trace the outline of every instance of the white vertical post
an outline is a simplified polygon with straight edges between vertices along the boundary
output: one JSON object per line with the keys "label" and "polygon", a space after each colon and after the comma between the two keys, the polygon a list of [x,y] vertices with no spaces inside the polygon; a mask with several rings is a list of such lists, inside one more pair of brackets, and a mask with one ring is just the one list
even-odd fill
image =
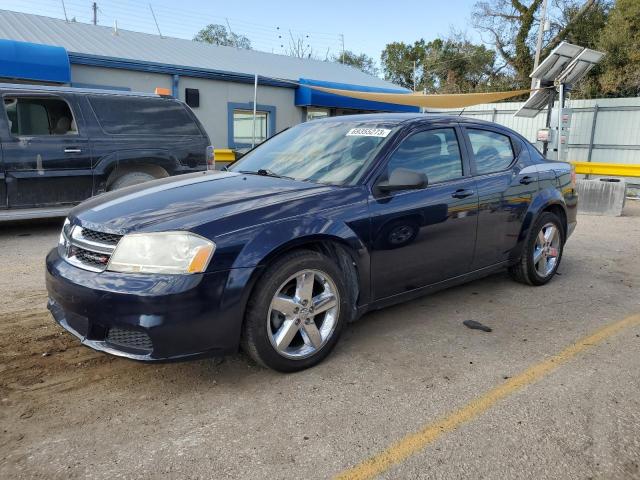
{"label": "white vertical post", "polygon": [[257,105],[257,94],[258,80],[258,76],[259,75],[255,74],[254,85],[254,89],[253,112],[253,127],[252,144],[252,148],[255,147],[256,133],[256,117],[257,111],[256,113]]}
{"label": "white vertical post", "polygon": [[[540,18],[540,22],[538,34],[537,38],[536,49],[534,60],[534,70],[538,67],[540,58],[541,51],[547,12],[547,6],[548,0],[543,0]],[[531,89],[538,88],[539,86],[539,82],[536,78],[532,78]]]}
{"label": "white vertical post", "polygon": [[556,160],[561,162],[562,142],[562,118],[564,107],[565,98],[564,97],[565,94],[564,89],[564,84],[560,82],[559,87],[559,101],[557,119],[557,136],[556,151],[557,155]]}

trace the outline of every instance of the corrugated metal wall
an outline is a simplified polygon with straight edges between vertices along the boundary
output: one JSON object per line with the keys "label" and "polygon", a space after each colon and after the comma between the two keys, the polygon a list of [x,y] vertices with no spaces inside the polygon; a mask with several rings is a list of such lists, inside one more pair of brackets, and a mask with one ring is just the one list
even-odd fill
{"label": "corrugated metal wall", "polygon": [[[576,100],[569,100],[565,106],[572,108],[573,112],[569,139],[569,160],[635,164],[640,164],[640,97],[627,98]],[[546,111],[542,112],[532,119],[519,117],[512,115],[524,104],[520,102],[506,102],[504,103],[488,104],[465,108],[462,115],[496,122],[518,131],[530,141],[535,142],[536,132],[545,125]],[[638,184],[638,178],[633,181]]]}

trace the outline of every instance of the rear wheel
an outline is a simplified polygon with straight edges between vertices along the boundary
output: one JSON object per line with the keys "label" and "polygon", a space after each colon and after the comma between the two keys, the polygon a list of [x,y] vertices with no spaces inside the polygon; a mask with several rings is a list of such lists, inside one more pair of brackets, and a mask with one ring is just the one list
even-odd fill
{"label": "rear wheel", "polygon": [[316,252],[301,250],[286,255],[267,268],[254,290],[248,304],[242,336],[242,348],[261,365],[285,372],[291,372],[311,367],[325,358],[337,343],[352,301],[340,270],[332,260]]}
{"label": "rear wheel", "polygon": [[546,284],[554,277],[561,260],[565,239],[565,234],[560,219],[554,214],[550,212],[544,212],[535,223],[530,231],[521,257],[517,264],[513,265],[509,270],[512,277],[519,282],[537,286]]}
{"label": "rear wheel", "polygon": [[152,180],[156,179],[152,174],[145,172],[137,171],[126,173],[117,178],[109,185],[108,190],[110,191],[143,183]]}

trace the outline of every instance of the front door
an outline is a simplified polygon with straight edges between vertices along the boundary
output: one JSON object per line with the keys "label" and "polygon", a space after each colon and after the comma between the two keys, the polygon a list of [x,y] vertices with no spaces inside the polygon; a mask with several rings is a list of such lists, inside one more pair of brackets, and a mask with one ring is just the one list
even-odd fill
{"label": "front door", "polygon": [[83,131],[81,119],[72,98],[67,99],[54,95],[16,95],[8,94],[2,97],[8,125],[9,135],[3,142],[3,155],[9,208],[57,206],[77,203],[91,196],[93,187],[89,142]]}
{"label": "front door", "polygon": [[384,171],[376,181],[385,180],[395,168],[409,169],[426,174],[429,185],[423,189],[377,194],[374,187],[369,201],[372,229],[371,263],[373,298],[377,300],[442,281],[469,272],[474,252],[478,204],[476,187],[461,147],[461,131],[451,125],[413,132],[404,139],[390,156]]}

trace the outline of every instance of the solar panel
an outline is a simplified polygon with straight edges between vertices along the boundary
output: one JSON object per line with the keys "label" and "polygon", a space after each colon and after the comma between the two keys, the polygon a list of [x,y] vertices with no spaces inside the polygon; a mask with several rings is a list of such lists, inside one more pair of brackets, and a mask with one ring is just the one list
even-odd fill
{"label": "solar panel", "polygon": [[555,93],[553,89],[545,89],[536,91],[515,114],[515,116],[533,118],[542,110],[547,107],[550,97]]}
{"label": "solar panel", "polygon": [[601,60],[604,55],[604,53],[589,49],[584,49],[560,74],[557,79],[557,81],[570,87],[581,79]]}
{"label": "solar panel", "polygon": [[[602,58],[604,54],[594,50],[588,49],[566,42],[561,42],[537,68],[531,73],[530,77],[538,80],[540,86],[546,87],[563,84],[565,88],[569,89],[586,75]],[[537,91],[515,114],[516,116],[533,118],[548,105],[550,96],[556,93],[551,89]]]}
{"label": "solar panel", "polygon": [[562,41],[549,55],[530,75],[531,78],[539,79],[541,87],[547,84],[552,84],[559,75],[585,48]]}

